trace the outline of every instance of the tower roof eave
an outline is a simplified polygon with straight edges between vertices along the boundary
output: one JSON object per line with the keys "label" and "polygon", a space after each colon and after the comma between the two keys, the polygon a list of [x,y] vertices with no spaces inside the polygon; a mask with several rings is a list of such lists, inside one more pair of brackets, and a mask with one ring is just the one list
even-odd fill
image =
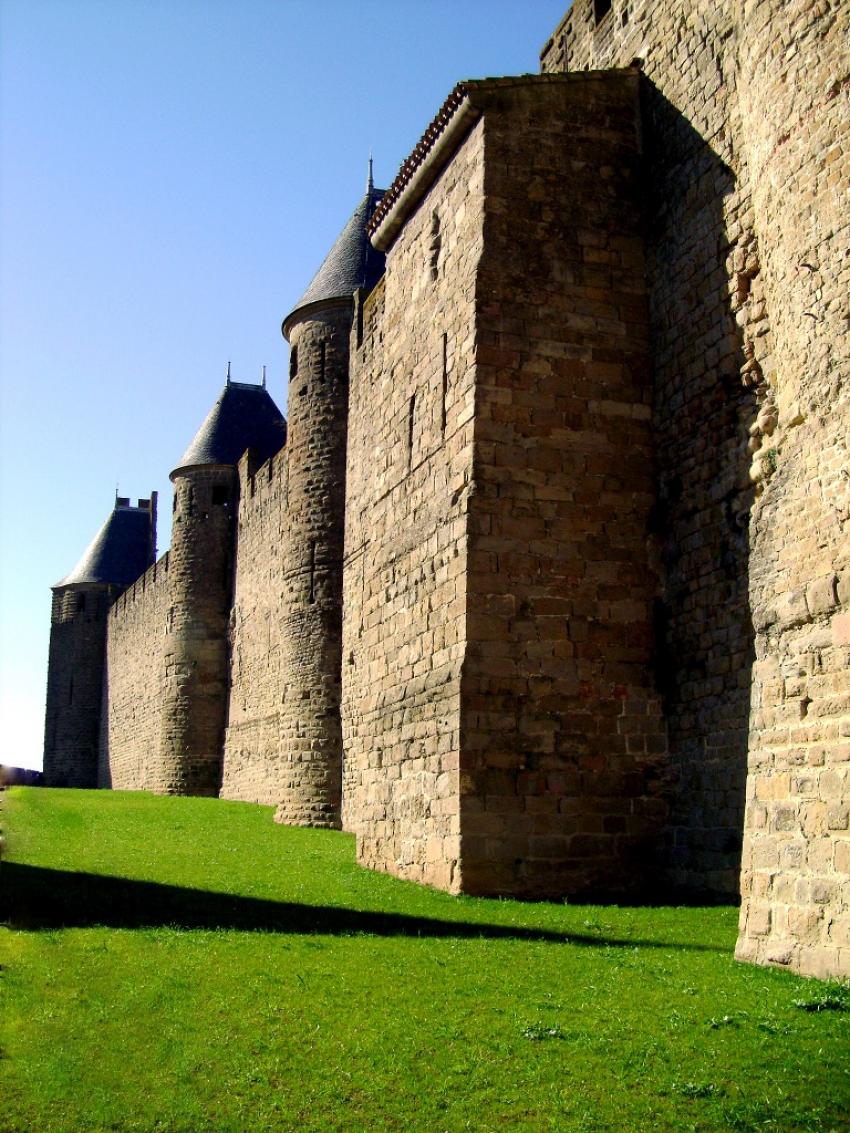
{"label": "tower roof eave", "polygon": [[264,386],[233,382],[229,381],[213,406],[170,476],[174,477],[191,469],[219,466],[234,467],[248,448],[256,450],[262,463],[281,449],[286,442],[286,421]]}
{"label": "tower roof eave", "polygon": [[282,322],[283,336],[288,337],[289,329],[307,312],[312,312],[327,305],[339,305],[350,300],[354,292],[361,288],[370,291],[384,272],[384,254],[373,247],[367,233],[367,225],[384,194],[384,190],[376,189],[370,183],[364,196],[345,226],[305,292]]}

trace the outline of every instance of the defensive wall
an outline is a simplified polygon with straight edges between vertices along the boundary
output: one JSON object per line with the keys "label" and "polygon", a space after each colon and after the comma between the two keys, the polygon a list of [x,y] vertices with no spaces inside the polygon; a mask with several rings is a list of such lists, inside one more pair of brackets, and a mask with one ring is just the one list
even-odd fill
{"label": "defensive wall", "polygon": [[274,805],[279,799],[280,764],[281,692],[284,650],[279,600],[283,591],[284,561],[281,551],[287,540],[288,456],[286,448],[256,468],[250,451],[240,460],[233,604],[229,617],[230,679],[227,725],[225,735],[221,797]]}
{"label": "defensive wall", "polygon": [[[639,198],[638,75],[617,73],[462,83],[441,114],[440,139],[457,129],[461,138],[445,170],[419,168],[419,199],[405,215],[403,189],[381,223],[391,225],[384,282],[366,303],[364,343],[354,354],[350,416],[343,726],[346,734],[346,819],[358,830],[361,860],[406,876],[472,892],[548,895],[587,891],[624,892],[645,885],[651,846],[668,804],[665,795],[666,737],[652,672],[652,605],[659,585],[646,549],[646,526],[653,499],[647,318]],[[367,454],[382,454],[377,470]]]}
{"label": "defensive wall", "polygon": [[747,0],[683,3],[576,0],[541,55],[544,72],[635,65],[642,70],[647,200],[647,257],[655,378],[654,422],[659,473],[659,516],[665,585],[660,617],[661,671],[673,760],[680,784],[669,832],[674,879],[688,882],[711,870],[722,889],[736,884],[738,834],[744,831],[740,957],[793,965],[812,974],[848,969],[848,749],[850,670],[848,622],[848,324],[848,98],[850,10],[839,2]]}
{"label": "defensive wall", "polygon": [[170,553],[166,553],[121,595],[111,607],[107,621],[106,653],[102,697],[102,731],[99,756],[98,786],[122,789],[165,791],[168,785],[158,758],[162,736],[164,707],[163,692],[165,639],[172,629],[172,605],[169,574]]}
{"label": "defensive wall", "polygon": [[[45,759],[51,780],[92,785],[100,728],[101,784],[275,802],[278,820],[353,829],[361,863],[455,891],[543,896],[693,892],[742,902],[739,957],[821,975],[850,973],[850,806],[850,476],[848,456],[848,122],[850,9],[834,0],[576,0],[541,54],[542,75],[459,84],[383,198],[372,187],[283,329],[291,344],[288,445],[276,424],[259,450],[239,423],[266,391],[230,383],[175,473],[175,537],[170,555],[114,585],[79,567],[54,590]],[[365,224],[387,264],[369,263]]]}

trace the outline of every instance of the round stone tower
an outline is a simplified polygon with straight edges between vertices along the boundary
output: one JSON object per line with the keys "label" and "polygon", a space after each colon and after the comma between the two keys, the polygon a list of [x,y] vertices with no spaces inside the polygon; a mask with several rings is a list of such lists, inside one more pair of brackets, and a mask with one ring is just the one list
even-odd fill
{"label": "round stone tower", "polygon": [[158,785],[164,792],[194,795],[217,795],[220,785],[227,701],[228,671],[227,629],[231,603],[238,479],[236,463],[250,446],[262,461],[277,452],[286,439],[284,419],[264,387],[229,381],[171,476],[174,486],[172,542],[169,558],[171,604],[167,619],[164,666],[163,709]]}
{"label": "round stone tower", "polygon": [[342,611],[341,607],[348,388],[349,347],[355,311],[355,293],[367,294],[383,274],[384,257],[370,245],[365,227],[384,192],[373,187],[371,165],[366,193],[301,299],[283,321],[282,331],[290,345],[288,543],[285,554],[285,581],[283,599],[284,682],[281,721],[281,794],[276,821],[299,825],[339,827],[341,819],[342,747],[340,712]]}
{"label": "round stone tower", "polygon": [[117,498],[113,510],[73,570],[53,588],[45,725],[44,766],[45,784],[52,787],[92,788],[97,787],[98,751],[108,610],[116,598],[143,573],[154,560],[156,536],[156,492],[133,508],[128,498]]}

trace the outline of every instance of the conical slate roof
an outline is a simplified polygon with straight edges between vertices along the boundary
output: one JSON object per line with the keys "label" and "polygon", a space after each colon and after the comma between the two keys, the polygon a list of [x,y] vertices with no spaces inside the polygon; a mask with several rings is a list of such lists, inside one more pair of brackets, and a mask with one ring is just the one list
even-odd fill
{"label": "conical slate roof", "polygon": [[283,322],[283,331],[286,336],[295,316],[307,308],[334,300],[350,298],[357,289],[363,287],[368,293],[383,275],[385,257],[372,246],[365,228],[385,192],[374,188],[370,178],[366,193],[357,207],[305,292]]}
{"label": "conical slate roof", "polygon": [[116,504],[115,508],[85,551],[73,570],[53,588],[82,584],[100,583],[126,587],[136,580],[153,561],[153,544],[151,526],[151,512],[146,508],[129,507]]}
{"label": "conical slate roof", "polygon": [[275,454],[286,442],[286,424],[282,414],[266,390],[264,386],[229,381],[171,475],[172,478],[186,468],[209,465],[236,465],[248,447],[256,450],[261,463]]}

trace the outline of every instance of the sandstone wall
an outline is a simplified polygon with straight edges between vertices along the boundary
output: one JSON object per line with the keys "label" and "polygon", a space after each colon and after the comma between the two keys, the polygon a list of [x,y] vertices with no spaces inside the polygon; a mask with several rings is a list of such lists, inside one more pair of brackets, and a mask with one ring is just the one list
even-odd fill
{"label": "sandstone wall", "polygon": [[643,106],[651,209],[648,254],[656,387],[655,423],[659,450],[659,533],[664,545],[665,603],[660,612],[668,653],[664,669],[672,751],[680,773],[679,801],[671,828],[674,880],[731,890],[735,876],[735,827],[739,826],[745,719],[750,723],[740,956],[822,974],[848,971],[847,733],[848,729],[847,534],[847,239],[848,8],[837,0],[635,3],[616,0],[598,23],[591,3],[577,0],[542,54],[545,71],[640,62],[646,77]]}
{"label": "sandstone wall", "polygon": [[46,786],[92,788],[97,784],[98,747],[107,616],[112,593],[105,584],[57,590],[53,592],[45,723],[44,772]]}
{"label": "sandstone wall", "polygon": [[283,450],[257,469],[247,453],[238,468],[240,486],[237,524],[234,591],[229,627],[230,680],[227,727],[225,734],[221,797],[271,804],[279,800],[282,651],[281,597],[283,586],[283,552],[289,536],[287,517],[288,479],[287,450]]}
{"label": "sandstone wall", "polygon": [[748,0],[736,6],[740,27],[739,55],[741,115],[750,160],[754,222],[759,241],[764,295],[775,339],[771,381],[771,433],[758,454],[761,489],[751,524],[750,593],[756,636],[747,814],[742,881],[740,958],[786,964],[811,975],[850,975],[850,529],[850,326],[847,315],[850,286],[850,11],[846,4],[790,2],[780,5]]}
{"label": "sandstone wall", "polygon": [[103,687],[103,714],[99,762],[98,785],[129,790],[165,790],[169,785],[161,773],[159,757],[163,718],[164,651],[173,621],[168,552],[120,596],[109,612]]}
{"label": "sandstone wall", "polygon": [[483,236],[483,126],[474,128],[388,252],[385,278],[366,303],[361,344],[353,334],[348,448],[343,641],[344,824],[358,833],[358,858],[362,864],[456,891],[461,886],[459,793],[460,687],[465,635],[468,506],[471,488],[476,340],[474,328],[475,283]]}
{"label": "sandstone wall", "polygon": [[557,896],[591,890],[632,891],[647,883],[658,832],[667,815],[665,727],[654,686],[652,616],[659,583],[647,550],[648,521],[654,501],[648,325],[644,272],[637,72],[498,80],[473,96],[484,113],[485,243],[477,280],[474,492],[471,498],[465,660],[462,681],[461,764],[462,879],[465,891]]}
{"label": "sandstone wall", "polygon": [[662,854],[667,877],[677,885],[732,895],[737,892],[743,819],[753,635],[748,605],[748,531],[751,502],[749,435],[765,396],[763,373],[771,368],[772,343],[759,273],[760,264],[737,99],[736,27],[731,3],[616,0],[597,25],[592,0],[576,0],[541,57],[545,72],[639,64],[643,70],[642,107],[647,215],[647,277],[650,304],[658,497],[653,521],[665,588],[656,609],[658,683],[664,697],[672,764],[678,783]]}

